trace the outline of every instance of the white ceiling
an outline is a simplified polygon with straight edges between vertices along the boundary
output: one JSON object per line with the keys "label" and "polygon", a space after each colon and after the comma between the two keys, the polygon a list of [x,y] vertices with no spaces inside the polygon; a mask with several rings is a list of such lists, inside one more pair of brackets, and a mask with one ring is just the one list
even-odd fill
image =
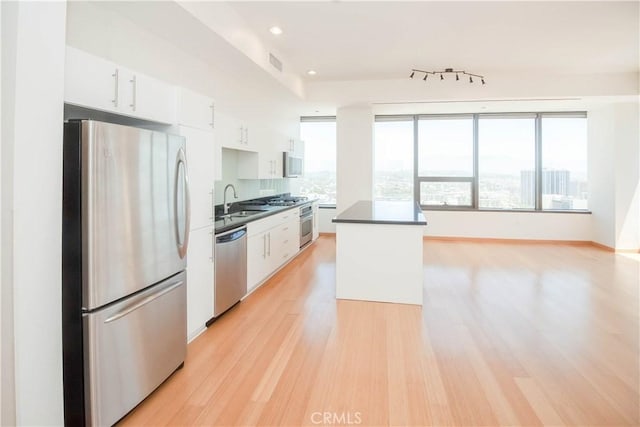
{"label": "white ceiling", "polygon": [[[228,2],[264,43],[278,52],[285,67],[298,73],[308,81],[387,79],[407,78],[410,68],[437,70],[452,67],[478,74],[513,72],[525,73],[584,74],[639,72],[639,3],[604,1],[578,2],[391,2],[261,2]],[[274,25],[280,26],[285,33],[276,37],[267,30]],[[314,69],[319,73],[313,77],[306,75],[307,69]]]}

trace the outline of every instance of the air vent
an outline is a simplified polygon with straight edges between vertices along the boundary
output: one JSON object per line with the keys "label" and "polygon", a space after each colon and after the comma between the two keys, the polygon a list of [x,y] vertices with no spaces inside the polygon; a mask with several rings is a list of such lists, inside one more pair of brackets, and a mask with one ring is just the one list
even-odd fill
{"label": "air vent", "polygon": [[278,71],[282,72],[282,62],[276,57],[272,54],[270,52],[269,57],[269,61],[273,67],[277,69]]}

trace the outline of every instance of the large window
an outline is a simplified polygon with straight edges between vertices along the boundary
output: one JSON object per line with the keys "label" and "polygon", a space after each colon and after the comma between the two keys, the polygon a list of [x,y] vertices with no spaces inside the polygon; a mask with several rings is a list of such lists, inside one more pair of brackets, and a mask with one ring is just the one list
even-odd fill
{"label": "large window", "polygon": [[413,200],[413,143],[414,139],[413,120],[405,118],[400,119],[386,118],[375,123],[374,156],[375,160],[374,175],[374,195],[376,200]]}
{"label": "large window", "polygon": [[522,116],[514,116],[494,116],[480,117],[479,122],[478,162],[479,194],[478,206],[482,208],[505,209],[535,209],[535,115]]}
{"label": "large window", "polygon": [[587,209],[588,192],[587,187],[587,152],[586,121],[581,117],[566,117],[549,115],[542,117],[542,187],[541,198],[542,208],[551,210],[582,209]]}
{"label": "large window", "polygon": [[325,118],[303,117],[300,124],[301,132],[301,138],[305,143],[304,166],[304,176],[298,179],[299,193],[308,197],[319,199],[321,205],[335,205],[336,201],[336,124],[335,117]]}
{"label": "large window", "polygon": [[[502,114],[485,114],[410,116],[377,116],[375,128],[375,197],[380,200],[417,200],[423,208],[441,209],[524,210],[558,210],[567,211],[588,209],[586,113],[506,113]],[[407,181],[409,163],[413,163],[413,186]],[[413,187],[412,198],[408,195]]]}
{"label": "large window", "polygon": [[452,116],[448,117],[436,116],[418,118],[418,161],[416,182],[420,204],[424,206],[447,206],[468,207],[472,206],[472,187],[474,171],[473,116]]}

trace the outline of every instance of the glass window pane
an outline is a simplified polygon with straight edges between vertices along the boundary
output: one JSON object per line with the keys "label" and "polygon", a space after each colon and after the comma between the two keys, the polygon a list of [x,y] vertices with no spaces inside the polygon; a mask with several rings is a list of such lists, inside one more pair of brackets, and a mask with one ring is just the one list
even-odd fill
{"label": "glass window pane", "polygon": [[471,206],[471,182],[420,182],[420,205],[443,206]]}
{"label": "glass window pane", "polygon": [[375,161],[374,178],[374,195],[376,200],[413,200],[413,120],[406,121],[384,121],[375,123],[374,150]]}
{"label": "glass window pane", "polygon": [[469,177],[473,175],[473,119],[466,117],[459,118],[433,119],[420,119],[418,129],[419,155],[418,176],[460,177]]}
{"label": "glass window pane", "polygon": [[535,118],[480,118],[478,131],[479,171],[479,208],[508,209],[535,209]]}
{"label": "glass window pane", "polygon": [[321,204],[335,205],[336,201],[336,122],[334,120],[323,122],[300,122],[301,138],[305,142],[304,159],[304,176],[296,179],[296,185],[299,185],[299,194],[312,198],[318,198]]}
{"label": "glass window pane", "polygon": [[542,117],[542,208],[552,210],[588,209],[587,164],[587,118]]}

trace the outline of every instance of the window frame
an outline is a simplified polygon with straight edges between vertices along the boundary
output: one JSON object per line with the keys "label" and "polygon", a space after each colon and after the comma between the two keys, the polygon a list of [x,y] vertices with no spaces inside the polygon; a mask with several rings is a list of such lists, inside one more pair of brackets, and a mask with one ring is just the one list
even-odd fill
{"label": "window frame", "polygon": [[[308,122],[322,123],[331,122],[336,123],[336,133],[337,131],[337,116],[300,116],[299,123]],[[318,206],[321,209],[336,209],[336,203],[319,203]],[[336,195],[338,191],[337,186],[337,179],[336,182]],[[336,136],[336,152],[337,150],[337,134]],[[336,166],[337,164],[337,158],[336,160]],[[336,177],[337,175],[337,169],[336,171]]]}
{"label": "window frame", "polygon": [[[408,121],[413,120],[414,134],[414,201],[418,203],[423,210],[446,211],[508,212],[530,212],[591,214],[590,209],[551,210],[542,208],[542,118],[588,118],[587,111],[568,111],[566,112],[511,112],[477,113],[431,114],[396,115],[376,115],[373,121]],[[535,118],[535,209],[507,209],[479,208],[479,119],[484,118]],[[435,176],[419,176],[419,119],[472,118],[473,124],[473,172],[471,177]],[[450,205],[424,205],[420,203],[420,186],[421,182],[469,182],[471,186],[471,204],[458,206]]]}

